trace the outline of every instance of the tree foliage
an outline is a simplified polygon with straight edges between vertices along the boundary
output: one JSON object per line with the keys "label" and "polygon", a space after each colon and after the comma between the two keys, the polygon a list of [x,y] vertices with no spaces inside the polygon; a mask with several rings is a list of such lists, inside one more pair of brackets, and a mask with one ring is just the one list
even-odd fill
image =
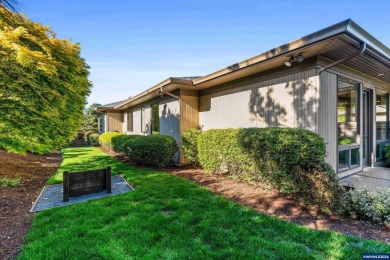
{"label": "tree foliage", "polygon": [[81,130],[86,131],[90,131],[90,130],[98,132],[98,115],[94,114],[93,113],[94,109],[99,106],[101,106],[101,104],[97,103],[92,103],[92,104],[84,109],[84,119]]}
{"label": "tree foliage", "polygon": [[[68,140],[72,138],[81,125],[83,118],[83,109],[86,103],[86,98],[90,92],[91,84],[88,80],[88,66],[80,56],[80,45],[67,40],[58,39],[53,31],[41,24],[30,21],[27,17],[12,13],[11,16],[0,15],[0,129],[0,146],[11,152],[22,153],[29,151],[40,153],[48,152],[65,145]],[[0,14],[8,12],[5,8],[0,7]]]}

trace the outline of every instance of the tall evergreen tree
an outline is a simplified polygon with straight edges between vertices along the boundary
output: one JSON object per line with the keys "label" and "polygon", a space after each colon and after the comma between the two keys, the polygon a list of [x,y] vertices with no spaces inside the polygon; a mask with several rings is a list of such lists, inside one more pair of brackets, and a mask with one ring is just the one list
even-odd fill
{"label": "tall evergreen tree", "polygon": [[98,115],[93,114],[94,109],[99,106],[101,106],[102,105],[98,103],[94,103],[84,109],[84,119],[82,127],[83,132],[84,131],[88,131],[92,130],[97,132],[98,130]]}

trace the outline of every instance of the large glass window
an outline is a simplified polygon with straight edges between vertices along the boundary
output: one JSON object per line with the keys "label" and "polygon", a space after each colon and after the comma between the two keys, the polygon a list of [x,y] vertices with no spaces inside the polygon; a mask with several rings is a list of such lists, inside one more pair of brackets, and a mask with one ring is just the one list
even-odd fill
{"label": "large glass window", "polygon": [[385,93],[386,94],[377,93],[376,98],[376,162],[384,160],[385,148],[389,141],[389,94]]}
{"label": "large glass window", "polygon": [[358,139],[359,127],[359,85],[345,80],[338,80],[338,104],[337,108],[338,138],[339,151],[338,156],[338,167],[339,171],[347,170],[351,168],[360,166],[360,143]]}

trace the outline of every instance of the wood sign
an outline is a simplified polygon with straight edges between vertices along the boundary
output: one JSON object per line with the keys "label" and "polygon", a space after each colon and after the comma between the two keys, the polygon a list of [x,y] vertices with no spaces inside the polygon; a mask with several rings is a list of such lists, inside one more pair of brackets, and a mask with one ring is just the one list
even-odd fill
{"label": "wood sign", "polygon": [[88,194],[92,193],[96,193],[105,190],[109,193],[111,193],[111,167],[108,167],[104,169],[91,170],[89,171],[75,172],[71,173],[66,171],[63,174],[63,202],[69,201],[69,197],[74,197]]}

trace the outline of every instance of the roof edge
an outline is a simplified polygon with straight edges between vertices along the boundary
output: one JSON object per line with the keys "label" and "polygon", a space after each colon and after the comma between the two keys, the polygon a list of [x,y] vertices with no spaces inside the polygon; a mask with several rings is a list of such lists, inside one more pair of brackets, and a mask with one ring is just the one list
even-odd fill
{"label": "roof edge", "polygon": [[161,88],[171,84],[176,84],[193,86],[194,85],[193,80],[188,80],[180,78],[171,77],[151,87],[135,96],[129,99],[124,101],[120,104],[114,107],[114,109],[119,109],[124,106],[150,93],[160,89]]}

